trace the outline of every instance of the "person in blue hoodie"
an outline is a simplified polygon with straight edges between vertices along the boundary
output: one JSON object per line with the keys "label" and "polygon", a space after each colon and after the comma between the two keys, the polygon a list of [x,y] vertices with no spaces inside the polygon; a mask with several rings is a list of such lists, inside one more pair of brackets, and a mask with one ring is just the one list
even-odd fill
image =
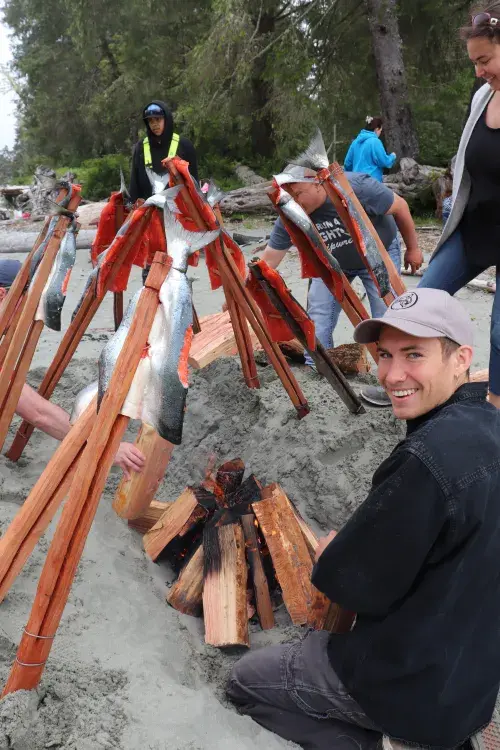
{"label": "person in blue hoodie", "polygon": [[380,140],[383,127],[383,120],[379,117],[366,116],[366,127],[362,129],[350,146],[344,161],[344,167],[346,171],[367,174],[381,183],[383,180],[383,169],[392,167],[396,160],[396,153],[387,154],[383,145]]}

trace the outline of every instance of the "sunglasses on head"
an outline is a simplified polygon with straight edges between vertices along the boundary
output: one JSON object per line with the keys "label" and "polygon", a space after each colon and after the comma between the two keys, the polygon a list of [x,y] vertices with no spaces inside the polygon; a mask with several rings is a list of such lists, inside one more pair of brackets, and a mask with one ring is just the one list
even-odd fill
{"label": "sunglasses on head", "polygon": [[149,117],[164,117],[164,113],[162,108],[158,105],[152,104],[154,105],[149,105],[146,109],[144,113],[144,117],[148,118]]}
{"label": "sunglasses on head", "polygon": [[492,16],[487,12],[482,12],[472,17],[472,26],[475,27],[482,25],[489,25],[495,27],[500,23],[500,19]]}

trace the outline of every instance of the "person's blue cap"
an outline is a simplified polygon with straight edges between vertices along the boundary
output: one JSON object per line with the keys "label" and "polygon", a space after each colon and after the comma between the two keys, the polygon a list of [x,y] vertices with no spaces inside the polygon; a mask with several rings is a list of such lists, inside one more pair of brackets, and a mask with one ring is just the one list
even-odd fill
{"label": "person's blue cap", "polygon": [[12,259],[0,259],[0,287],[10,287],[14,281],[22,265],[20,261]]}

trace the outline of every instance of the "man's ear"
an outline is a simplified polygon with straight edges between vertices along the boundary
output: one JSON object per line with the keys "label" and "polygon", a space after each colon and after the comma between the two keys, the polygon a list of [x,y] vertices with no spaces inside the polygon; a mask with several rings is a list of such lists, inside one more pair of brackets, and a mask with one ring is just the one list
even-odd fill
{"label": "man's ear", "polygon": [[472,347],[463,345],[459,347],[455,352],[455,357],[457,369],[457,375],[461,375],[466,373],[470,368],[472,363],[473,355],[473,351]]}

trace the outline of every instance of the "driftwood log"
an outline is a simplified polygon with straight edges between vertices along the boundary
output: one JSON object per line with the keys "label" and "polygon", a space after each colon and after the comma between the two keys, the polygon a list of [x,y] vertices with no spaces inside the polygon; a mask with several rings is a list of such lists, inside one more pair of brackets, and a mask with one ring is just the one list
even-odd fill
{"label": "driftwood log", "polygon": [[220,205],[221,212],[225,215],[228,215],[239,212],[250,213],[273,213],[273,208],[267,193],[272,184],[269,180],[250,187],[241,188],[231,191],[221,200]]}
{"label": "driftwood log", "polygon": [[400,160],[400,171],[396,173],[390,174],[384,177],[384,183],[396,193],[407,200],[411,201],[419,197],[426,192],[433,194],[434,190],[434,183],[445,174],[446,170],[443,168],[425,165],[421,165],[411,158],[406,157]]}

